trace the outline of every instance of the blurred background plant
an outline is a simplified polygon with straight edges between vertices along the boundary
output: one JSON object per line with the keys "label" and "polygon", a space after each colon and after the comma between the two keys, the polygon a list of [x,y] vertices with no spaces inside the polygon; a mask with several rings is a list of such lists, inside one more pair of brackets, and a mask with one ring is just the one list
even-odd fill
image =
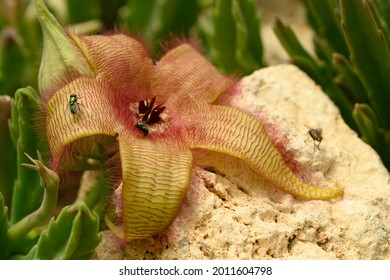
{"label": "blurred background plant", "polygon": [[[20,165],[31,160],[24,153],[34,158],[38,149],[42,157],[42,165],[49,162],[48,149],[40,115],[42,107],[39,95],[35,92],[42,46],[42,37],[33,0],[0,0],[0,249],[0,259],[15,258],[90,258],[100,239],[99,232],[104,226],[101,222],[107,199],[106,181],[98,171],[87,195],[77,202],[67,198],[60,192],[56,209],[49,208],[45,199],[48,194],[47,187],[43,182],[35,161],[35,171]],[[352,1],[336,0],[301,0],[307,10],[307,19],[315,34],[314,42],[315,50],[314,56],[304,49],[290,27],[278,19],[275,24],[275,32],[290,56],[292,62],[310,75],[326,92],[339,108],[345,121],[368,143],[378,152],[386,166],[390,170],[390,109],[390,78],[389,30],[390,4],[385,0]],[[266,65],[261,34],[261,8],[256,0],[109,0],[46,0],[48,6],[61,25],[82,34],[89,34],[121,29],[123,25],[134,35],[142,38],[154,53],[161,54],[164,47],[173,39],[190,38],[199,41],[205,54],[223,73],[240,77],[248,74]],[[38,223],[29,227],[22,223],[30,216],[40,216]],[[83,172],[72,178],[77,191]],[[40,215],[42,206],[46,215]]]}
{"label": "blurred background plant", "polygon": [[353,1],[343,0],[302,0],[307,12],[307,19],[315,34],[313,42],[316,55],[312,55],[304,49],[291,28],[280,20],[276,21],[274,29],[280,41],[290,56],[292,62],[302,69],[318,83],[339,108],[344,119],[349,126],[358,132],[362,139],[369,144],[377,151],[386,167],[390,170],[390,51],[389,47],[390,37],[388,26],[390,22],[390,2],[385,0],[357,0]]}

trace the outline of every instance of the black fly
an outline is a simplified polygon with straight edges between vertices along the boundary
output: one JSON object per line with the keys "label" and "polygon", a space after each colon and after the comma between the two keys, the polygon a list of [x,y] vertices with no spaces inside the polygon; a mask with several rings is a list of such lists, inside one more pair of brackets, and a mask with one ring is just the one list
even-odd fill
{"label": "black fly", "polygon": [[[320,150],[319,146],[321,143],[323,139],[322,134],[322,129],[320,128],[316,129],[310,128],[308,132],[308,133],[314,141],[314,146],[318,148],[318,150]],[[316,142],[318,142],[317,146],[316,143]]]}

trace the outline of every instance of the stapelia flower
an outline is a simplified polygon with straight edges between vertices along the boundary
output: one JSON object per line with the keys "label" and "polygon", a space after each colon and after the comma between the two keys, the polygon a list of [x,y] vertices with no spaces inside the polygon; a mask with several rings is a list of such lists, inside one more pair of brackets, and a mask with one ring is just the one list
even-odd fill
{"label": "stapelia flower", "polygon": [[[154,63],[141,43],[131,37],[121,34],[106,36],[78,36],[64,31],[49,13],[42,1],[36,0],[39,16],[44,32],[44,50],[39,79],[40,90],[47,100],[46,128],[54,167],[68,169],[74,159],[71,152],[85,138],[98,140],[101,135],[115,136],[118,142],[122,175],[121,194],[121,214],[122,234],[127,241],[148,237],[163,232],[176,216],[189,183],[193,164],[214,166],[226,173],[239,174],[244,167],[254,177],[260,177],[270,181],[277,187],[300,199],[328,199],[337,197],[343,193],[340,189],[319,188],[301,182],[285,164],[281,155],[271,142],[258,120],[236,108],[212,104],[217,98],[233,86],[233,81],[221,75],[210,63],[188,44],[182,44],[168,51],[158,62]],[[87,150],[87,146],[79,151]]]}

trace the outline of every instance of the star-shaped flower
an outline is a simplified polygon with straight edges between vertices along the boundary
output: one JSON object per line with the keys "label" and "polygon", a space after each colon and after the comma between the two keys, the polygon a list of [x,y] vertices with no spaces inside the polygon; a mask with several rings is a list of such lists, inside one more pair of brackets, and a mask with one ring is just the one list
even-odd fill
{"label": "star-shaped flower", "polygon": [[75,151],[87,153],[104,135],[114,136],[118,142],[121,166],[122,183],[121,188],[121,222],[123,226],[123,235],[127,241],[153,236],[165,230],[177,214],[188,185],[193,165],[212,165],[226,173],[239,175],[243,167],[254,176],[261,177],[271,182],[277,187],[299,199],[328,199],[340,196],[343,190],[314,187],[304,183],[286,166],[280,153],[273,145],[258,119],[232,107],[213,104],[220,95],[232,88],[234,82],[220,74],[214,66],[188,44],[182,44],[170,50],[158,61],[154,62],[140,42],[124,34],[84,36],[64,32],[41,0],[35,0],[44,34],[44,49],[39,78],[40,91],[47,101],[46,129],[54,167],[58,169],[71,168],[78,159],[74,155]]}

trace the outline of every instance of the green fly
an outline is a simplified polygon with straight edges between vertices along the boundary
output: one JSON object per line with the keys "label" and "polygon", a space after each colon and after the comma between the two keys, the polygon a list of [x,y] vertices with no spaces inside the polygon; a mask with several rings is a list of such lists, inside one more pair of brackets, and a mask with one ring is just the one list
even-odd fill
{"label": "green fly", "polygon": [[71,94],[69,100],[69,104],[70,112],[73,114],[77,114],[79,112],[79,108],[78,105],[79,105],[77,101],[78,99],[77,95]]}
{"label": "green fly", "polygon": [[144,136],[147,136],[149,132],[149,130],[146,123],[144,122],[137,121],[135,125],[135,126],[143,132]]}

